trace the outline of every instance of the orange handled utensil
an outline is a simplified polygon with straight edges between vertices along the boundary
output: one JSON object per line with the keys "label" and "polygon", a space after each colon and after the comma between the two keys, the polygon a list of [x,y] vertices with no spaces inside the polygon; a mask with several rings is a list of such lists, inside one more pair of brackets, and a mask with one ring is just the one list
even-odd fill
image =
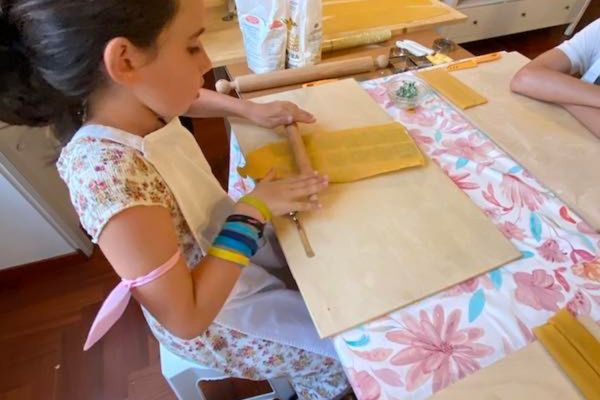
{"label": "orange handled utensil", "polygon": [[503,56],[501,52],[497,52],[475,57],[465,60],[456,62],[451,64],[447,67],[447,71],[451,72],[464,69],[473,68],[477,67],[481,63],[491,62],[499,59]]}

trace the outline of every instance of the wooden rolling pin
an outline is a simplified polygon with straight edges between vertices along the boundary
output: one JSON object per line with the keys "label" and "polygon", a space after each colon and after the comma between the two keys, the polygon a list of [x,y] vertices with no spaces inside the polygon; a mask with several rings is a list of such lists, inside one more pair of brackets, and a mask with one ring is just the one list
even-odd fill
{"label": "wooden rolling pin", "polygon": [[[287,135],[298,170],[301,175],[310,175],[314,173],[312,166],[305,147],[297,123],[285,126],[286,135]],[[307,257],[314,257],[315,253],[309,241],[308,236],[298,212],[291,212],[289,216],[296,227]],[[316,194],[309,197],[311,201],[318,201],[318,197]]]}
{"label": "wooden rolling pin", "polygon": [[297,123],[285,126],[286,135],[290,143],[290,145],[298,170],[299,174],[304,175],[311,175],[314,171],[311,164],[310,160],[305,148]]}
{"label": "wooden rolling pin", "polygon": [[342,37],[327,40],[323,41],[322,48],[322,53],[327,53],[339,50],[352,48],[356,47],[384,42],[391,39],[392,35],[391,30],[387,29],[381,30],[360,33]]}
{"label": "wooden rolling pin", "polygon": [[386,67],[389,61],[389,56],[383,55],[374,58],[369,56],[359,58],[319,64],[302,68],[276,71],[264,74],[251,74],[238,77],[232,82],[225,80],[219,80],[216,84],[216,88],[219,93],[227,93],[235,89],[238,93],[249,92],[321,80],[367,72]]}

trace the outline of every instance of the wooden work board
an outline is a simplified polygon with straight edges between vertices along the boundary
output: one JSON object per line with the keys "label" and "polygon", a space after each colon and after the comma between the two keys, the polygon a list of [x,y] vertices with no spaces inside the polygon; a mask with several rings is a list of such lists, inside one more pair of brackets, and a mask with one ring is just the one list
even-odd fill
{"label": "wooden work board", "polygon": [[565,374],[539,341],[535,341],[524,348],[458,382],[435,394],[430,400],[536,400],[540,399],[549,400],[584,400],[583,396],[576,387]]}
{"label": "wooden work board", "polygon": [[517,52],[503,53],[503,59],[481,65],[477,68],[453,72],[455,76],[488,98],[489,103],[464,111],[467,117],[512,157],[578,213],[587,222],[600,232],[600,139],[591,133],[564,109],[559,106],[531,99],[511,92],[510,82],[515,73],[530,60]]}
{"label": "wooden work board", "polygon": [[[479,274],[519,258],[520,254],[492,223],[444,173],[435,163],[429,161],[426,167],[401,171],[349,184],[331,185],[320,197],[324,206],[322,210],[301,215],[316,256],[312,259],[306,256],[295,227],[287,218],[275,219],[274,225],[285,255],[321,337],[328,337],[388,313]],[[318,120],[317,124],[301,126],[303,134],[318,130],[328,131],[390,123],[391,119],[354,80],[349,79],[311,88],[289,91],[252,100],[259,102],[278,100],[291,100],[314,114]],[[284,139],[271,130],[260,128],[244,120],[234,118],[229,120],[243,152],[247,153],[265,144]]]}
{"label": "wooden work board", "polygon": [[[548,352],[540,341],[535,341],[518,350],[493,364],[480,370],[439,392],[434,395],[430,400],[542,400],[569,400],[584,399],[583,395],[564,372],[561,367]],[[578,315],[576,319],[600,342],[600,326],[588,315]]]}

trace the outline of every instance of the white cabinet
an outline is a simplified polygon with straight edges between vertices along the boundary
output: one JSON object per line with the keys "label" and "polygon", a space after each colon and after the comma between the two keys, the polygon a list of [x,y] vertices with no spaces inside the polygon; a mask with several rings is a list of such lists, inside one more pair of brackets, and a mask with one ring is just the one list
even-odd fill
{"label": "white cabinet", "polygon": [[460,1],[446,0],[447,3],[457,8],[469,18],[463,23],[438,28],[440,34],[460,43],[500,36],[558,25],[571,24],[568,31],[575,26],[580,19],[589,4],[590,0],[464,0]]}

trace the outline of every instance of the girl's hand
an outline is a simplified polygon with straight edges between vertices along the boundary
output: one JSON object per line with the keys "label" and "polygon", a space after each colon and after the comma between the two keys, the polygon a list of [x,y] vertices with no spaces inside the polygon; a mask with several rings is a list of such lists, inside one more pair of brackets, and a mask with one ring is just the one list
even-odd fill
{"label": "girl's hand", "polygon": [[294,123],[314,123],[316,120],[314,116],[308,112],[299,108],[296,104],[285,101],[276,101],[263,104],[248,102],[248,110],[246,114],[246,118],[263,127],[272,129],[282,125],[288,125]]}
{"label": "girl's hand", "polygon": [[[268,206],[273,216],[279,216],[286,215],[294,211],[311,211],[322,207],[318,200],[312,202],[309,197],[318,193],[325,189],[328,185],[328,178],[317,174],[310,176],[302,176],[275,180],[275,174],[272,170],[263,180],[258,183],[251,195],[260,199]],[[238,204],[236,208],[240,207],[247,208],[247,204]],[[253,216],[257,217],[255,212]]]}

